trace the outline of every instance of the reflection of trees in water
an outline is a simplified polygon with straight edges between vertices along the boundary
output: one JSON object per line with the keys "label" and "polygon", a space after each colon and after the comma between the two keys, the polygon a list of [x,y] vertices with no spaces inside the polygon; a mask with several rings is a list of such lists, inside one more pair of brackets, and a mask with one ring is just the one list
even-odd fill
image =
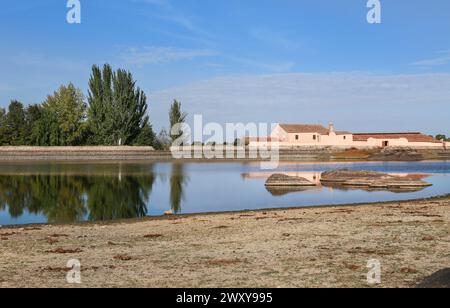
{"label": "reflection of trees in water", "polygon": [[83,190],[85,183],[80,177],[48,176],[41,175],[33,175],[29,176],[0,176],[0,206],[3,210],[8,206],[11,217],[17,218],[23,215],[25,211],[34,214],[42,214],[46,216],[49,222],[69,222],[81,220],[86,213],[83,197]]}
{"label": "reflection of trees in water", "polygon": [[[0,175],[0,210],[8,209],[11,217],[18,218],[26,212],[46,216],[49,222],[59,222],[63,223],[81,221],[87,218],[92,221],[145,217],[149,211],[147,207],[156,177],[152,170],[145,169],[145,173],[133,174],[108,172],[108,174],[98,175],[89,174],[83,175],[46,174],[36,175]],[[170,188],[170,200],[171,208],[174,213],[179,213],[184,196],[184,189],[189,179],[185,174],[183,164],[173,164],[169,178]]]}
{"label": "reflection of trees in water", "polygon": [[71,222],[83,220],[89,211],[89,220],[103,220],[144,217],[147,213],[147,205],[155,178],[150,171],[148,175],[114,177],[110,176],[81,176],[47,175],[5,176],[0,176],[0,210],[4,210],[8,206],[10,217],[17,218],[21,216],[27,211],[32,214],[40,214],[46,216],[49,222]]}
{"label": "reflection of trees in water", "polygon": [[141,176],[137,177],[129,176],[122,176],[121,178],[113,177],[105,177],[95,178],[87,192],[87,196],[89,212],[89,219],[93,221],[143,217],[147,215],[147,206],[155,178],[152,174],[151,176]]}
{"label": "reflection of trees in water", "polygon": [[190,179],[185,175],[184,170],[184,166],[181,164],[173,164],[170,179],[170,199],[172,212],[176,214],[181,212],[181,203],[184,198],[184,184],[185,186]]}

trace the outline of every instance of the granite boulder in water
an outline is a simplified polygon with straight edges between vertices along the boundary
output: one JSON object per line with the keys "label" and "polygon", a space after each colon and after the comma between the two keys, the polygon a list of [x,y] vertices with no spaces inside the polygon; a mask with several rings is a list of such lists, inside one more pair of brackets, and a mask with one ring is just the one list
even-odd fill
{"label": "granite boulder in water", "polygon": [[265,185],[268,187],[301,187],[316,186],[316,184],[311,182],[304,178],[300,177],[296,177],[290,176],[283,174],[272,174],[274,175],[270,176]]}
{"label": "granite boulder in water", "polygon": [[396,176],[384,173],[370,171],[360,170],[341,169],[339,170],[330,171],[322,173],[321,182],[324,185],[354,186],[368,187],[374,189],[411,188],[423,188],[433,185],[424,181],[405,176],[406,177]]}

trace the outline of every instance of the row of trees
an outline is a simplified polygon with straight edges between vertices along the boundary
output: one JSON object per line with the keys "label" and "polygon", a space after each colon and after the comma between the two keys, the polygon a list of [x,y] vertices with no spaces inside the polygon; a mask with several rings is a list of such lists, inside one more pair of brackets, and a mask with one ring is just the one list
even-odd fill
{"label": "row of trees", "polygon": [[447,136],[442,134],[438,135],[436,137],[437,140],[446,141],[450,141],[450,138],[447,138]]}
{"label": "row of trees", "polygon": [[[167,148],[170,144],[170,138],[164,129],[157,137],[149,120],[147,98],[145,94],[137,85],[131,73],[120,69],[114,72],[110,65],[105,65],[102,69],[97,66],[93,66],[89,84],[89,89],[86,104],[83,92],[72,84],[62,86],[41,104],[37,104],[26,107],[20,102],[12,100],[7,111],[0,109],[0,145],[18,146],[22,145],[41,146],[67,146],[100,145],[104,146],[121,145],[152,146],[158,149]],[[169,113],[171,127],[176,123],[184,122],[187,115],[181,112],[181,104],[174,100]]]}

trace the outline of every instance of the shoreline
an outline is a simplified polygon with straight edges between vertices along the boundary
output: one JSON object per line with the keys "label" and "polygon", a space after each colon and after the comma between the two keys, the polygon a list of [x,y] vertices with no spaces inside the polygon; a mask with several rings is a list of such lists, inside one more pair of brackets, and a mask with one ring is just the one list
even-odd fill
{"label": "shoreline", "polygon": [[83,221],[68,223],[54,223],[50,222],[44,223],[15,224],[11,225],[0,225],[0,232],[4,229],[17,229],[31,227],[60,226],[63,227],[67,227],[71,226],[76,227],[88,227],[96,225],[102,225],[109,226],[117,224],[131,224],[152,221],[165,221],[176,220],[186,218],[198,218],[211,216],[230,215],[271,212],[301,210],[324,209],[341,209],[368,206],[387,205],[395,203],[402,205],[403,204],[432,201],[450,200],[450,193],[427,198],[399,200],[381,201],[377,202],[361,203],[332,204],[326,205],[317,205],[297,206],[278,208],[252,209],[246,209],[235,211],[209,212],[166,215],[154,216],[148,216],[140,218],[135,218],[100,221]]}
{"label": "shoreline", "polygon": [[[185,162],[256,162],[270,161],[266,159],[249,157],[249,148],[246,149],[245,158],[217,158],[209,159],[204,157],[200,158],[192,158],[174,159],[171,152],[167,150],[163,151],[155,150],[151,147],[113,146],[103,146],[95,147],[91,146],[75,147],[19,147],[1,146],[0,151],[0,163],[27,162],[92,162],[125,161],[172,162],[176,161]],[[333,162],[376,161],[415,161],[438,160],[450,160],[450,150],[438,149],[406,148],[391,148],[351,149],[319,147],[304,147],[306,148],[279,149],[278,153],[280,162],[296,161],[301,162]],[[235,153],[237,148],[232,148]],[[226,150],[222,155],[225,157]]]}
{"label": "shoreline", "polygon": [[65,225],[39,225],[0,228],[0,287],[74,287],[65,282],[67,260],[78,259],[82,262],[82,287],[332,287],[370,287],[365,280],[367,260],[378,259],[382,265],[382,284],[377,287],[414,287],[426,277],[441,269],[450,267],[450,195],[426,199],[354,205],[265,210],[161,217],[129,221],[117,221],[110,223],[89,223]]}

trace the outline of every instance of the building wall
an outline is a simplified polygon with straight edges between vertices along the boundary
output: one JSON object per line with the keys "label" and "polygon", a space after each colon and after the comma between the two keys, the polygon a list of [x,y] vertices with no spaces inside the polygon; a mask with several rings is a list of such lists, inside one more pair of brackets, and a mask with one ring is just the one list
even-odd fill
{"label": "building wall", "polygon": [[333,146],[352,146],[353,144],[353,135],[351,134],[340,134],[338,135],[334,133],[330,133],[329,135],[324,135],[320,136],[320,140],[319,144],[321,145],[328,146],[326,145]]}
{"label": "building wall", "polygon": [[[281,148],[304,147],[325,147],[330,146],[342,148],[349,148],[353,147],[362,148],[367,148],[384,147],[384,142],[388,142],[388,147],[405,147],[428,148],[444,148],[444,143],[420,142],[409,142],[407,138],[387,139],[370,138],[366,141],[353,141],[353,134],[336,134],[334,131],[327,135],[321,135],[317,133],[288,133],[282,129],[280,125],[278,125],[271,134],[271,137],[280,140],[280,142],[276,144]],[[267,147],[271,145],[271,142],[252,141],[248,146],[262,146]],[[450,142],[446,142],[446,146],[450,151]]]}
{"label": "building wall", "polygon": [[330,133],[329,135],[321,135],[317,133],[288,133],[285,131],[278,125],[274,130],[271,137],[276,138],[280,140],[280,146],[289,146],[293,147],[298,146],[351,146],[353,142],[353,138],[352,134],[338,135],[334,133]]}
{"label": "building wall", "polygon": [[394,139],[384,139],[370,138],[366,141],[355,141],[353,145],[358,146],[382,147],[384,146],[383,142],[387,141],[389,145],[389,147],[425,147],[442,148],[443,144],[439,143],[423,142],[409,142],[406,138]]}
{"label": "building wall", "polygon": [[[281,148],[296,148],[300,147],[307,148],[322,148],[331,147],[343,149],[357,148],[362,149],[379,148],[384,147],[378,142],[374,143],[362,142],[352,142],[348,144],[337,144],[315,143],[305,144],[282,142],[275,143],[269,142],[260,142],[252,141],[247,145],[250,147],[262,147],[267,148],[272,147],[275,145]],[[418,142],[399,145],[392,142],[388,147],[399,148],[403,147],[406,148],[411,148],[424,149],[428,148],[439,149],[444,149],[444,145],[435,143],[420,143]],[[448,141],[445,148],[450,151],[450,144]]]}

